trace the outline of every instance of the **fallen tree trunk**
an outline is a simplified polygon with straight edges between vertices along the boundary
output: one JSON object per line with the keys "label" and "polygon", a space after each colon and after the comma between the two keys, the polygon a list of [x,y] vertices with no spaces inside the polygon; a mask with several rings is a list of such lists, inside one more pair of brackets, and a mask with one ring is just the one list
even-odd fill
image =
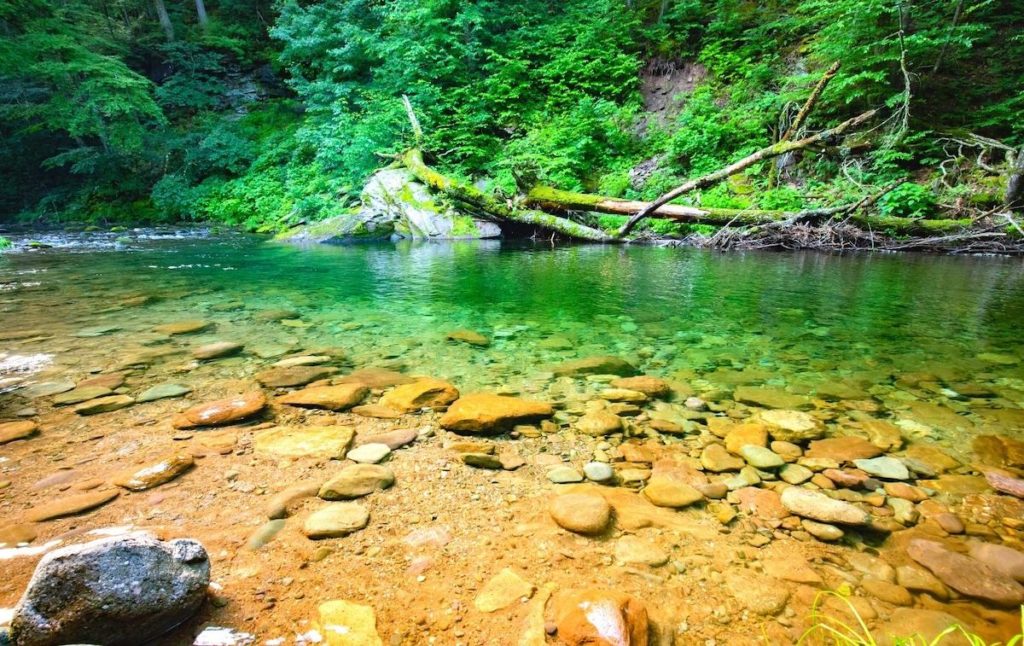
{"label": "fallen tree trunk", "polygon": [[870,119],[876,114],[878,110],[871,110],[836,126],[796,141],[782,141],[758,151],[717,171],[689,181],[661,196],[629,219],[617,233],[620,238],[628,234],[638,222],[649,216],[660,207],[686,193],[713,185],[752,166],[758,162],[813,145],[827,139],[836,137]]}
{"label": "fallen tree trunk", "polygon": [[617,242],[618,240],[601,231],[561,217],[539,211],[517,208],[488,195],[468,184],[443,175],[430,167],[424,162],[422,152],[414,147],[401,156],[402,164],[411,171],[415,177],[431,188],[480,211],[497,220],[536,226],[565,235],[571,238],[599,242]]}
{"label": "fallen tree trunk", "polygon": [[[965,229],[971,225],[971,219],[920,220],[868,214],[861,212],[899,184],[895,184],[849,205],[799,211],[719,209],[676,205],[661,205],[651,212],[660,218],[689,223],[728,226],[748,226],[818,222],[833,219],[845,219],[863,229],[885,231],[901,235],[932,235]],[[652,203],[619,199],[603,196],[565,191],[546,186],[537,186],[530,190],[526,198],[527,205],[548,210],[567,211],[578,210],[623,215],[629,215],[649,208]]]}

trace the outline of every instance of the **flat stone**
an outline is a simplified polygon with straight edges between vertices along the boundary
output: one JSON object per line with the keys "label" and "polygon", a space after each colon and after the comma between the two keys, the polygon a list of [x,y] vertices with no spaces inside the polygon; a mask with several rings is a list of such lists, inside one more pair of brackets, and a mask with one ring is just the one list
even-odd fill
{"label": "flat stone", "polygon": [[617,388],[640,392],[653,399],[665,399],[671,396],[672,389],[668,382],[653,376],[643,375],[620,378],[609,382],[613,388]]}
{"label": "flat stone", "polygon": [[670,558],[668,553],[655,545],[647,541],[632,535],[625,535],[616,541],[615,548],[615,558],[620,564],[629,565],[645,565],[653,567],[659,567],[666,564]]}
{"label": "flat stone", "polygon": [[505,568],[501,572],[486,583],[474,600],[474,605],[479,612],[492,613],[531,598],[537,587],[526,581],[509,568]]}
{"label": "flat stone", "polygon": [[831,459],[840,463],[853,461],[859,459],[869,459],[881,455],[883,451],[878,447],[864,438],[853,436],[847,436],[823,439],[811,442],[805,454],[806,457]]}
{"label": "flat stone", "polygon": [[969,544],[969,555],[973,558],[984,563],[998,572],[1020,582],[1024,582],[1024,552],[1018,550],[1008,546],[971,540]]}
{"label": "flat stone", "polygon": [[203,320],[185,320],[166,324],[155,327],[153,331],[160,334],[171,335],[180,335],[197,333],[206,330],[212,326],[211,322]]}
{"label": "flat stone", "polygon": [[620,358],[612,356],[594,356],[566,362],[553,367],[552,372],[557,376],[579,376],[592,374],[615,375],[624,377],[637,375],[638,370],[628,362]]}
{"label": "flat stone", "polygon": [[735,389],[732,399],[742,403],[770,409],[796,409],[809,407],[811,402],[809,398],[805,396],[792,394],[775,388],[761,387],[740,386]]}
{"label": "flat stone", "polygon": [[739,455],[742,448],[746,445],[752,445],[758,447],[766,447],[768,443],[768,434],[767,429],[763,424],[755,423],[747,423],[734,426],[725,435],[724,440],[726,449],[731,453]]}
{"label": "flat stone", "polygon": [[911,591],[928,593],[937,599],[944,600],[949,598],[949,591],[941,581],[927,570],[913,565],[904,565],[896,568],[896,580],[899,585]]}
{"label": "flat stone", "polygon": [[253,442],[256,452],[284,457],[312,457],[340,459],[344,458],[354,436],[354,429],[345,426],[298,427],[285,426],[264,430],[255,434]]}
{"label": "flat stone", "polygon": [[424,408],[438,408],[447,406],[459,398],[459,392],[451,383],[438,379],[428,378],[418,380],[411,383],[400,385],[387,393],[380,399],[379,404],[403,413],[414,412]]}
{"label": "flat stone", "polygon": [[355,440],[355,445],[360,446],[366,444],[383,444],[394,450],[412,443],[418,438],[418,431],[414,428],[406,428],[382,433],[378,433],[370,435],[357,434]]}
{"label": "flat stone", "polygon": [[556,484],[564,484],[581,482],[584,478],[577,470],[570,466],[557,466],[547,472],[547,476],[548,480]]}
{"label": "flat stone", "polygon": [[27,523],[23,524],[18,524],[0,525],[0,547],[13,547],[21,544],[30,543],[37,538],[37,533],[35,525]]}
{"label": "flat stone", "polygon": [[147,389],[138,395],[136,399],[141,403],[156,401],[161,399],[181,397],[192,392],[192,388],[178,384],[169,383],[165,384],[160,384]]}
{"label": "flat stone", "polygon": [[775,469],[783,466],[785,462],[781,457],[766,447],[747,444],[740,448],[740,454],[747,463],[756,468],[761,469]]}
{"label": "flat stone", "polygon": [[119,491],[112,489],[73,495],[33,507],[27,512],[26,517],[33,522],[40,522],[73,515],[94,509],[103,505],[118,497]]}
{"label": "flat stone", "polygon": [[73,410],[77,415],[87,416],[120,410],[134,404],[135,400],[131,397],[126,395],[114,395],[90,400],[76,405]]}
{"label": "flat stone", "polygon": [[112,389],[102,386],[80,386],[72,390],[55,396],[52,401],[53,405],[57,406],[61,406],[77,404],[90,400],[108,396],[113,394]]}
{"label": "flat stone", "polygon": [[451,405],[439,421],[441,427],[457,433],[498,433],[509,429],[516,425],[534,422],[551,417],[555,412],[549,403],[484,393],[477,393],[462,396]]}
{"label": "flat stone", "polygon": [[124,385],[126,378],[126,374],[119,372],[112,372],[114,373],[101,374],[84,380],[78,383],[77,388],[81,388],[91,386],[98,386],[105,387],[112,390],[116,389]]}
{"label": "flat stone", "polygon": [[582,469],[587,479],[596,482],[606,482],[612,479],[614,475],[614,469],[608,464],[600,462],[587,462]]}
{"label": "flat stone", "polygon": [[552,601],[554,620],[559,642],[565,646],[646,646],[649,642],[649,631],[648,614],[642,602],[637,599],[619,591],[592,588],[583,590],[571,590],[559,593]]}
{"label": "flat stone", "polygon": [[781,585],[777,579],[759,574],[749,570],[739,570],[726,573],[726,584],[728,589],[740,604],[748,610],[757,614],[767,616],[776,615],[784,609],[790,594],[786,586]]}
{"label": "flat stone", "polygon": [[354,406],[349,412],[363,417],[385,419],[396,419],[402,416],[401,412],[383,405],[377,404],[365,404]]}
{"label": "flat stone", "polygon": [[772,490],[750,486],[736,489],[735,495],[741,510],[763,520],[775,520],[784,518],[790,515],[781,502],[779,494]]}
{"label": "flat stone", "polygon": [[382,389],[412,383],[416,380],[397,371],[381,368],[371,368],[360,369],[334,380],[335,383],[360,383],[372,389]]}
{"label": "flat stone", "polygon": [[319,488],[317,495],[321,498],[328,500],[347,500],[357,498],[390,488],[395,483],[395,475],[392,470],[384,466],[373,464],[355,464],[345,468]]}
{"label": "flat stone", "polygon": [[599,394],[601,398],[607,401],[612,402],[641,403],[646,402],[649,398],[645,393],[638,391],[621,388],[610,388],[602,390]]}
{"label": "flat stone", "polygon": [[985,469],[984,473],[986,482],[997,491],[1014,496],[1018,498],[1024,499],[1024,479],[1014,477],[1000,470],[989,469]]}
{"label": "flat stone", "polygon": [[345,457],[348,459],[358,463],[369,464],[375,464],[380,462],[391,454],[391,450],[386,444],[368,443],[356,447],[348,451]]}
{"label": "flat stone", "polygon": [[899,460],[895,458],[886,456],[868,459],[857,459],[853,461],[856,467],[873,476],[884,479],[891,480],[905,480],[910,478],[910,474],[906,466]]}
{"label": "flat stone", "polygon": [[366,527],[369,521],[369,512],[364,506],[357,503],[345,502],[336,502],[328,505],[314,512],[308,516],[303,526],[303,533],[310,539],[336,538],[345,536]]}
{"label": "flat stone", "polygon": [[824,426],[821,422],[805,412],[793,410],[767,410],[759,413],[759,418],[768,428],[769,433],[773,439],[777,440],[797,443],[822,437],[825,431]]}
{"label": "flat stone", "polygon": [[32,399],[54,395],[69,391],[75,388],[75,383],[71,381],[64,380],[58,381],[42,382],[30,385],[17,391],[17,394],[26,398]]}
{"label": "flat stone", "polygon": [[908,555],[915,561],[927,568],[946,585],[966,596],[982,600],[1002,607],[1017,607],[1024,601],[1024,587],[1012,578],[992,568],[982,561],[948,550],[938,542],[921,539],[915,539],[910,542],[907,548]]}
{"label": "flat stone", "polygon": [[219,426],[233,423],[247,419],[254,416],[263,410],[267,403],[265,395],[260,391],[252,392],[222,399],[194,406],[173,417],[172,424],[176,429],[187,429],[208,426]]}
{"label": "flat stone", "polygon": [[590,535],[603,533],[610,522],[612,508],[602,495],[590,493],[568,493],[556,497],[550,504],[549,513],[558,525],[565,529],[579,534]]}
{"label": "flat stone", "polygon": [[384,646],[377,630],[375,613],[372,607],[343,600],[330,600],[319,605],[318,610],[317,633],[321,635],[326,646]]}
{"label": "flat stone", "polygon": [[267,388],[282,388],[303,386],[312,382],[327,378],[337,372],[336,368],[325,366],[294,366],[273,368],[257,373],[255,377],[258,382]]}
{"label": "flat stone", "polygon": [[872,519],[868,513],[849,503],[833,499],[822,493],[800,487],[792,486],[785,488],[780,497],[781,503],[788,510],[796,515],[829,524],[836,523],[850,525],[869,525]]}
{"label": "flat stone", "polygon": [[141,491],[152,488],[173,480],[187,471],[193,466],[194,460],[191,455],[183,453],[176,453],[167,456],[154,464],[130,471],[116,477],[112,480],[113,484],[132,491]]}
{"label": "flat stone", "polygon": [[244,348],[244,344],[228,341],[220,341],[201,346],[193,350],[192,354],[196,359],[205,360],[211,360],[238,354]]}
{"label": "flat stone", "polygon": [[804,518],[800,520],[803,529],[819,540],[827,542],[832,542],[840,540],[845,534],[839,527],[827,523],[823,523]]}
{"label": "flat stone", "polygon": [[730,454],[727,451],[721,444],[713,443],[705,447],[702,451],[700,457],[700,461],[706,470],[714,472],[737,471],[745,466],[745,462],[741,459]]}
{"label": "flat stone", "polygon": [[814,474],[810,469],[798,464],[786,464],[778,472],[781,479],[789,484],[794,485],[801,484],[812,478]]}
{"label": "flat stone", "polygon": [[340,411],[348,409],[361,403],[369,393],[369,388],[358,382],[332,386],[310,387],[281,396],[277,398],[278,402],[292,406]]}
{"label": "flat stone", "polygon": [[886,581],[870,578],[865,578],[861,583],[861,587],[870,595],[884,602],[898,606],[909,606],[913,605],[913,598],[907,589],[899,585]]}
{"label": "flat stone", "polygon": [[0,422],[0,445],[17,440],[29,438],[38,432],[38,425],[35,421],[27,420],[22,421]]}
{"label": "flat stone", "polygon": [[445,333],[446,340],[459,342],[478,347],[486,347],[490,345],[490,339],[486,336],[473,330],[465,329],[458,329]]}
{"label": "flat stone", "polygon": [[288,357],[280,360],[271,365],[272,368],[286,368],[300,366],[315,366],[329,363],[340,358],[336,356],[322,354],[324,355],[301,355]]}
{"label": "flat stone", "polygon": [[642,492],[644,496],[654,504],[660,507],[679,508],[688,506],[700,501],[704,500],[704,495],[693,486],[662,475],[653,475],[647,482]]}
{"label": "flat stone", "polygon": [[576,430],[586,435],[594,437],[598,437],[621,431],[623,427],[621,418],[605,410],[589,411],[579,418],[576,422],[574,426]]}
{"label": "flat stone", "polygon": [[499,470],[503,469],[503,465],[501,459],[494,455],[486,453],[461,453],[459,456],[463,463],[471,467],[495,470]]}

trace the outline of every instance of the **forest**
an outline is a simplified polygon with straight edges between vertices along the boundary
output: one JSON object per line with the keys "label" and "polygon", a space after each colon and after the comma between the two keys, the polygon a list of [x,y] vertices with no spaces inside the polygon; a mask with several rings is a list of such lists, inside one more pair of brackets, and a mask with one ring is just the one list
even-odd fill
{"label": "forest", "polygon": [[[869,202],[876,216],[971,223],[1019,199],[1024,121],[1024,7],[1013,0],[802,0],[794,2],[735,0],[480,0],[339,0],[332,2],[240,0],[65,0],[7,0],[0,10],[0,163],[5,181],[0,188],[0,218],[21,223],[119,225],[207,221],[268,233],[335,215],[356,204],[368,176],[412,145],[414,136],[400,97],[407,96],[423,129],[422,147],[436,169],[505,200],[539,186],[633,201],[652,200],[686,180],[711,172],[786,138],[818,132],[873,109],[877,115],[853,132],[771,159],[682,196],[676,203],[711,209],[796,212]],[[654,219],[641,223],[641,229],[668,235],[715,229],[710,225]],[[588,214],[583,221],[606,232],[621,228],[627,214]],[[809,93],[831,74],[810,111],[800,113]],[[1020,228],[1010,214],[996,223],[1012,236]]]}

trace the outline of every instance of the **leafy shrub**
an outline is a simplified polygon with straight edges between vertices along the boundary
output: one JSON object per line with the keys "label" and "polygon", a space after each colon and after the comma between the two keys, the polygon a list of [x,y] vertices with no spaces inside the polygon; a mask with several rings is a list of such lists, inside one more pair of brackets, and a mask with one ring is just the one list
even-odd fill
{"label": "leafy shrub", "polygon": [[928,218],[933,216],[937,206],[934,194],[929,188],[913,183],[905,183],[883,196],[879,201],[878,208],[881,215],[909,218]]}

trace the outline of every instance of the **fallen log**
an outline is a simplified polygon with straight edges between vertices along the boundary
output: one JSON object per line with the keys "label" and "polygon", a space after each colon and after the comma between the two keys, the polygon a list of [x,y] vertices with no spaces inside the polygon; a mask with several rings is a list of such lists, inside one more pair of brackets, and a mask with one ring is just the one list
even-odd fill
{"label": "fallen log", "polygon": [[540,227],[572,238],[597,242],[618,242],[618,240],[600,230],[554,215],[540,211],[517,208],[484,193],[471,185],[446,176],[429,167],[424,161],[421,150],[414,148],[405,152],[401,158],[402,164],[412,172],[414,176],[432,189],[445,194],[450,198],[468,205],[499,221],[506,221]]}

